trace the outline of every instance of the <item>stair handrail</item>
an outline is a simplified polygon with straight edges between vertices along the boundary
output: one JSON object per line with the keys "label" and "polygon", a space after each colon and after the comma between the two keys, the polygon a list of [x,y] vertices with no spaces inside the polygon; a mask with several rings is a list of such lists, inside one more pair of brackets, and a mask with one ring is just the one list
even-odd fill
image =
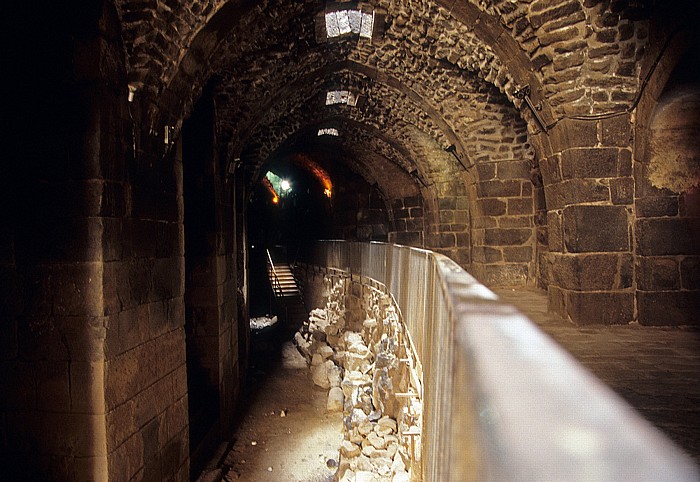
{"label": "stair handrail", "polygon": [[273,275],[272,286],[273,292],[275,297],[282,296],[282,289],[271,255],[270,250],[266,248],[268,267],[268,276],[271,271]]}

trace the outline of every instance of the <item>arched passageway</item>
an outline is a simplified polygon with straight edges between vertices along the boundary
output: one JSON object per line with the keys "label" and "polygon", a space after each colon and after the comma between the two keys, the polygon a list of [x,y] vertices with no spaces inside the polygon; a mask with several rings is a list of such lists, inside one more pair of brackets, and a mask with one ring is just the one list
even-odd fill
{"label": "arched passageway", "polygon": [[[0,402],[0,442],[10,464],[61,480],[187,479],[202,460],[198,451],[231,426],[248,364],[253,252],[250,247],[266,214],[259,185],[267,171],[295,166],[301,183],[309,185],[308,210],[284,230],[298,243],[308,235],[383,241],[431,249],[447,255],[489,287],[546,289],[549,308],[573,324],[698,325],[698,261],[697,106],[696,4],[688,0],[668,6],[649,1],[572,0],[501,2],[439,0],[358,2],[205,0],[169,1],[92,0],[11,7],[4,46],[15,91],[7,97],[8,166],[4,176],[0,270],[3,287],[0,379],[9,389]],[[323,168],[334,182],[327,208],[324,203],[302,165],[309,160]]]}

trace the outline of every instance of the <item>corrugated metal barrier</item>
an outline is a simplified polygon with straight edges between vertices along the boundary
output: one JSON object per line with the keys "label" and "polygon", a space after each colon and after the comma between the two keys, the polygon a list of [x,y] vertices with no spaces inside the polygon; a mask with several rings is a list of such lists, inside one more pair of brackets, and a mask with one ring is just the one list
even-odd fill
{"label": "corrugated metal barrier", "polygon": [[609,389],[589,373],[516,309],[499,301],[497,297],[447,257],[425,250],[381,243],[322,241],[308,247],[301,260],[309,264],[337,269],[374,279],[387,287],[397,302],[421,363],[423,375],[422,479],[429,482],[466,481],[700,481],[697,468],[688,457]]}

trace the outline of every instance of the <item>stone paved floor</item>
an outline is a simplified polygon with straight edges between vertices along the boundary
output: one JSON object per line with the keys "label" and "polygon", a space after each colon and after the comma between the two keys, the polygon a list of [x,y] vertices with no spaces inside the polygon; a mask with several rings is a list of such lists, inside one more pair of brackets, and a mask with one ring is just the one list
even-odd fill
{"label": "stone paved floor", "polygon": [[677,328],[655,327],[644,327],[637,325],[613,326],[592,326],[578,327],[547,311],[547,297],[544,291],[532,289],[494,289],[501,299],[515,306],[636,409],[641,415],[658,427],[687,452],[700,464],[700,328],[686,327]]}

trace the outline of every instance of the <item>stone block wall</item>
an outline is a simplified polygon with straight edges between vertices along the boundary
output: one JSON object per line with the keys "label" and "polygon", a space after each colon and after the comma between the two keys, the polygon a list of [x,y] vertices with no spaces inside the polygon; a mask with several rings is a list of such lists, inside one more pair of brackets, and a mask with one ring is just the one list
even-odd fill
{"label": "stone block wall", "polygon": [[644,115],[636,127],[634,177],[636,189],[634,195],[635,215],[635,261],[638,321],[642,324],[678,325],[700,323],[700,286],[698,274],[700,263],[700,174],[697,161],[698,143],[697,131],[700,94],[696,80],[687,76],[698,62],[694,42],[687,32],[680,32],[671,39],[667,54],[657,69],[658,74],[651,77],[647,95],[641,100],[639,109]]}
{"label": "stone block wall", "polygon": [[403,245],[419,247],[424,246],[425,238],[425,216],[423,204],[423,198],[419,196],[411,196],[392,200],[391,207],[391,212],[393,225],[388,237],[389,242]]}
{"label": "stone block wall", "polygon": [[105,251],[103,255],[105,312],[107,320],[104,360],[104,392],[109,476],[125,480],[136,476],[145,478],[185,480],[189,477],[189,433],[184,317],[184,259],[182,165],[179,151],[173,151],[170,156],[160,159],[141,153],[125,172],[119,184],[120,197],[130,200],[122,211],[105,220],[106,226]]}
{"label": "stone block wall", "polygon": [[356,179],[350,183],[349,179],[335,177],[337,189],[333,201],[333,223],[332,230],[334,239],[341,239],[363,241],[387,241],[389,234],[389,214],[382,193],[374,186],[370,186],[365,182],[360,182]]}
{"label": "stone block wall", "polygon": [[238,256],[245,256],[245,249],[238,237],[238,223],[236,217],[235,177],[224,178],[216,151],[215,115],[211,98],[205,93],[183,128],[182,157],[184,176],[183,224],[185,250],[184,265],[184,305],[190,426],[190,449],[193,473],[197,473],[217,437],[231,425],[242,382],[239,347],[240,337],[248,332],[239,325],[246,324],[245,311],[239,314],[238,283]]}
{"label": "stone block wall", "polygon": [[533,278],[536,243],[534,219],[534,188],[530,176],[530,166],[527,161],[491,162],[476,165],[480,180],[470,187],[470,193],[476,201],[473,222],[472,272],[480,281],[488,286],[502,286],[523,285]]}
{"label": "stone block wall", "polygon": [[562,146],[560,151],[540,161],[540,165],[548,209],[547,217],[549,285],[550,307],[579,324],[600,323],[614,324],[627,323],[635,319],[634,292],[632,223],[634,218],[633,207],[634,183],[632,178],[629,119],[623,115],[609,119],[593,120],[568,120],[560,123],[550,134],[552,140]]}

